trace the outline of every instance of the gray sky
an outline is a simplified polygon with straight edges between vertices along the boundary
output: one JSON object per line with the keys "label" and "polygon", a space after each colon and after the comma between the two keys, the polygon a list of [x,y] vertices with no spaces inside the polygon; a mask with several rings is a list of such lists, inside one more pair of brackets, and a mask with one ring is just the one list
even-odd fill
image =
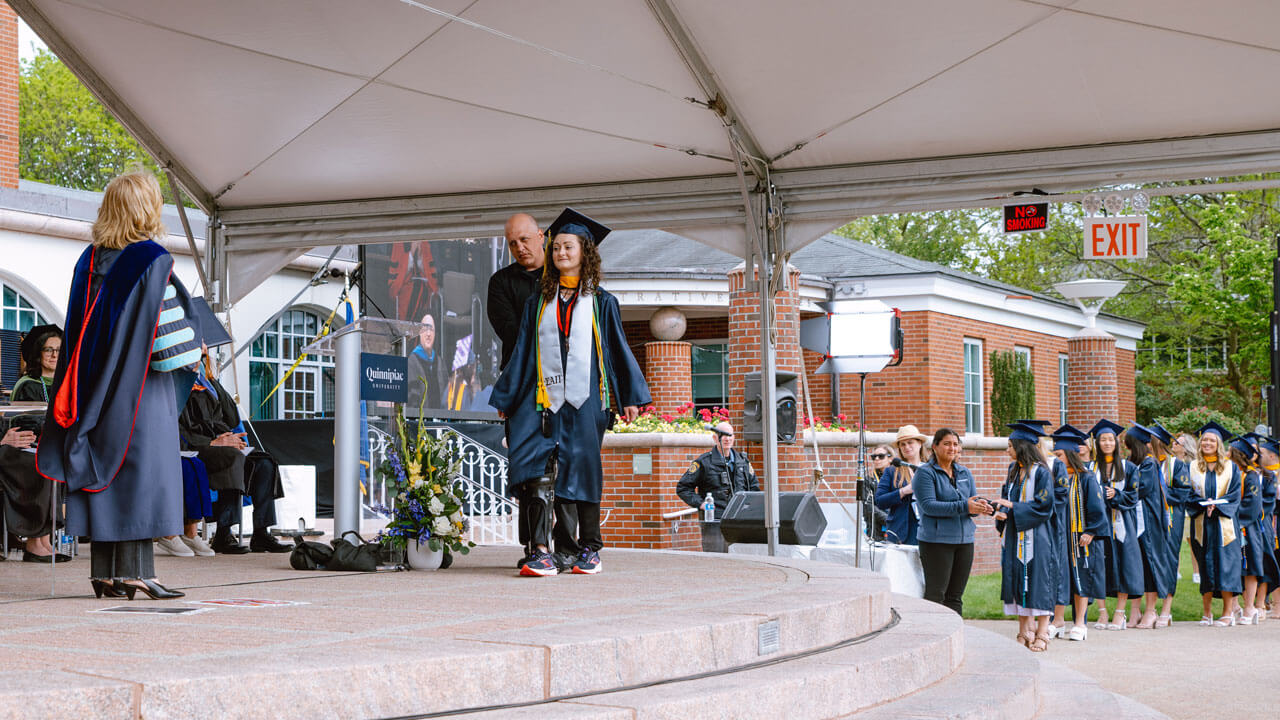
{"label": "gray sky", "polygon": [[25,22],[20,19],[18,21],[18,32],[19,56],[20,60],[30,60],[34,55],[37,49],[41,49],[47,47],[29,27]]}

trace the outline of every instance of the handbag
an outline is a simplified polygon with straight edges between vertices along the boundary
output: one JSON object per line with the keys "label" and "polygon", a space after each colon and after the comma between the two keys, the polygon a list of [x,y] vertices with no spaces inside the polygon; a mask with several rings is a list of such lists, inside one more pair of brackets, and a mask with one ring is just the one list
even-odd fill
{"label": "handbag", "polygon": [[295,546],[290,555],[290,566],[297,570],[327,570],[334,553],[332,548],[320,543],[309,541],[304,541],[301,536],[294,536]]}
{"label": "handbag", "polygon": [[[379,543],[367,543],[356,531],[347,531],[339,538],[331,541],[332,549],[332,556],[324,569],[341,571],[376,572],[381,547]],[[359,544],[353,544],[345,540],[347,535],[354,535]]]}

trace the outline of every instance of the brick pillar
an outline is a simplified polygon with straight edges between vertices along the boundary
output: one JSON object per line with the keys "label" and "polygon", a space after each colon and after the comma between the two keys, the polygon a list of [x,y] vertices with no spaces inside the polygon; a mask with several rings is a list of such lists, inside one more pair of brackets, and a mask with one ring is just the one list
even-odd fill
{"label": "brick pillar", "polygon": [[653,405],[659,413],[673,413],[676,408],[692,400],[691,363],[691,343],[678,341],[655,341],[644,344],[646,361],[645,377],[649,384]]}
{"label": "brick pillar", "polygon": [[1092,328],[1087,328],[1068,340],[1068,393],[1067,398],[1069,422],[1079,428],[1088,429],[1102,417],[1124,424],[1133,418],[1118,418],[1119,405],[1116,360],[1116,339],[1110,335]]}
{"label": "brick pillar", "polygon": [[[727,273],[730,295],[729,310],[728,377],[729,407],[734,427],[741,429],[744,405],[745,377],[750,372],[760,372],[763,363],[760,355],[761,333],[759,313],[759,293],[745,289],[746,269],[741,265]],[[788,264],[785,284],[774,298],[776,341],[776,371],[799,374],[804,372],[801,351],[798,340],[800,295],[799,290],[800,271]],[[793,445],[779,444],[780,490],[797,489],[811,477],[811,470],[799,443]],[[759,443],[739,441],[739,445],[747,454],[758,472],[762,472],[763,452]],[[799,422],[796,434],[802,430],[803,423]]]}
{"label": "brick pillar", "polygon": [[18,48],[18,27],[17,16],[7,3],[0,1],[0,187],[17,189],[19,176],[18,171],[19,154],[18,149],[19,127],[18,123],[19,103],[18,83],[19,79]]}

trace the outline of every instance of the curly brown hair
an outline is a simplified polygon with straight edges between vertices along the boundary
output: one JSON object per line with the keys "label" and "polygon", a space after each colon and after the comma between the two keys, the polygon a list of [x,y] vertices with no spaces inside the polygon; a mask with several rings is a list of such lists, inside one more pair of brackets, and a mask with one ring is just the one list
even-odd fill
{"label": "curly brown hair", "polygon": [[[601,271],[601,259],[595,243],[587,241],[576,235],[572,235],[578,238],[582,249],[582,258],[579,287],[583,293],[592,293],[599,288]],[[560,271],[555,267],[552,257],[552,246],[554,237],[546,242],[544,270],[540,284],[540,294],[544,300],[550,300],[554,298],[558,291],[560,277]]]}

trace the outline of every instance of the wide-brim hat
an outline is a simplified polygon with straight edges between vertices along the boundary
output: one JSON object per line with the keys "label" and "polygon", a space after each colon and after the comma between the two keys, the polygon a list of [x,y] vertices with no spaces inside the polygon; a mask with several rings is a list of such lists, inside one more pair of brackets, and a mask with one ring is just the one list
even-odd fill
{"label": "wide-brim hat", "polygon": [[922,445],[928,443],[928,437],[921,433],[915,425],[904,425],[899,428],[893,444],[896,448],[902,440],[909,439],[916,439],[920,441]]}

